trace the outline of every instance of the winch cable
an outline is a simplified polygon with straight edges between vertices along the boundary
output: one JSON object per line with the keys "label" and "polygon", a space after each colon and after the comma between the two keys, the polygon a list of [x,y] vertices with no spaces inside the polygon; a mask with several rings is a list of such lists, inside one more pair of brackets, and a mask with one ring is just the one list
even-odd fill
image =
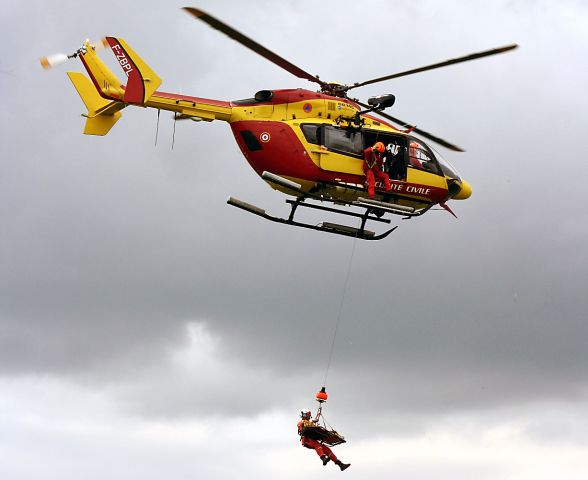
{"label": "winch cable", "polygon": [[330,350],[326,369],[322,386],[326,387],[327,383],[327,379],[331,364],[337,335],[344,305],[345,298],[347,293],[351,270],[353,260],[361,222],[361,219],[353,241],[351,253],[349,259],[343,290],[335,323],[333,335],[332,336]]}

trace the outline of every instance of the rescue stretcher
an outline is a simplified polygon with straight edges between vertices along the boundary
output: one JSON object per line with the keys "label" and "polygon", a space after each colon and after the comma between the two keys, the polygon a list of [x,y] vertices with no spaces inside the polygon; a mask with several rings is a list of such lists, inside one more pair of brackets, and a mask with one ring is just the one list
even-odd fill
{"label": "rescue stretcher", "polygon": [[343,436],[334,430],[330,430],[324,427],[319,425],[303,427],[301,434],[306,437],[316,440],[325,445],[332,447],[346,442]]}

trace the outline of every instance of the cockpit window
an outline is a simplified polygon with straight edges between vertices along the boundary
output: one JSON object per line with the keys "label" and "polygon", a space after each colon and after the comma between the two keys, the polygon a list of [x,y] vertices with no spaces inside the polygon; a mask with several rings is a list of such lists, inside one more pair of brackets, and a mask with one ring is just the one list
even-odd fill
{"label": "cockpit window", "polygon": [[415,168],[437,174],[441,174],[441,170],[431,150],[423,143],[414,138],[409,138],[409,165]]}

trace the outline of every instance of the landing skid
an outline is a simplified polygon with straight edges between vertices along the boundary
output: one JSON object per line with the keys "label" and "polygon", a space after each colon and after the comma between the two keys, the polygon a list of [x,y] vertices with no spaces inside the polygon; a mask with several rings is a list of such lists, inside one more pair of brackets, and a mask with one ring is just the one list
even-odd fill
{"label": "landing skid", "polygon": [[[335,208],[309,203],[305,203],[305,198],[301,197],[295,200],[285,200],[291,207],[291,212],[287,219],[270,215],[260,208],[232,197],[228,198],[227,203],[231,205],[267,219],[271,221],[325,232],[340,235],[368,240],[378,240],[386,237],[395,230],[398,226],[392,228],[378,235],[373,231],[364,229],[368,220],[390,224],[391,220],[371,215],[373,207],[363,207],[367,209],[363,214]],[[327,222],[323,222],[316,225],[312,224],[295,221],[294,216],[298,207],[303,207],[336,213],[352,217],[361,218],[361,224],[359,228]]]}
{"label": "landing skid", "polygon": [[[226,202],[231,205],[267,219],[271,221],[340,235],[370,240],[378,240],[386,237],[395,230],[397,226],[379,234],[364,228],[368,220],[376,222],[391,223],[390,219],[380,218],[386,213],[403,216],[405,219],[421,215],[430,209],[431,205],[425,208],[416,210],[412,207],[360,197],[350,203],[356,207],[365,209],[365,213],[359,213],[346,210],[304,202],[308,200],[323,201],[328,200],[316,193],[303,192],[300,184],[270,172],[264,171],[261,176],[266,181],[280,186],[299,194],[296,200],[285,200],[291,207],[289,218],[276,217],[268,214],[261,208],[231,197]],[[327,222],[322,222],[316,225],[295,221],[294,216],[298,207],[302,207],[336,213],[361,219],[361,223],[359,228]]]}

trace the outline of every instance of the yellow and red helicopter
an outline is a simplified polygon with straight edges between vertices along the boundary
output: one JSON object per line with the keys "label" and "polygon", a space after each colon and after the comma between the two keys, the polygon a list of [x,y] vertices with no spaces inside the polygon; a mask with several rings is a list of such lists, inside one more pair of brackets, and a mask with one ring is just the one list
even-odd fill
{"label": "yellow and red helicopter", "polygon": [[[106,135],[121,116],[121,110],[130,105],[173,111],[176,119],[219,120],[228,122],[239,147],[252,168],[273,188],[293,197],[286,200],[291,210],[287,219],[269,215],[265,210],[231,197],[227,203],[272,221],[342,235],[371,240],[383,239],[398,227],[391,228],[379,234],[366,229],[366,221],[392,223],[386,214],[400,215],[406,218],[422,215],[438,204],[453,214],[446,201],[466,199],[471,195],[471,187],[441,155],[414,134],[457,152],[463,149],[387,114],[382,111],[393,105],[396,98],[391,94],[369,98],[366,104],[347,96],[351,89],[508,51],[518,47],[513,44],[349,85],[326,82],[291,63],[224,23],[199,9],[186,6],[185,11],[294,75],[319,85],[320,91],[301,89],[260,90],[250,99],[223,101],[157,91],[162,81],[122,38],[106,37],[102,43],[111,49],[128,79],[124,85],[96,54],[97,46],[87,41],[71,55],[59,54],[40,59],[46,69],[70,58],[80,58],[90,78],[81,73],[67,72],[87,108],[84,134]],[[391,189],[387,191],[378,183],[375,198],[368,198],[363,167],[363,150],[377,142],[385,144],[384,169],[391,180]],[[299,206],[357,218],[358,227],[326,222],[313,224],[296,221],[294,217]],[[393,126],[390,122],[401,125],[402,130]]]}

